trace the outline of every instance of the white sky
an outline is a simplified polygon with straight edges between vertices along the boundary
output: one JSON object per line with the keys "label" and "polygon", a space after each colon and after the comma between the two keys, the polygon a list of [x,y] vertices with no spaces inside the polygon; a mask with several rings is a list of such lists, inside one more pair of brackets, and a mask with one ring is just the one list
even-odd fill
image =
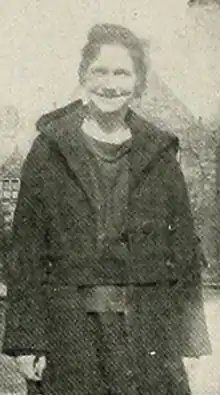
{"label": "white sky", "polygon": [[55,0],[0,0],[0,74],[1,92],[0,105],[13,104],[17,106],[22,116],[32,117],[50,109],[54,100],[59,105],[65,104],[77,84],[77,76],[76,72],[80,55],[80,49],[84,43],[87,29],[96,22],[107,22],[122,23],[133,29],[140,36],[152,39],[152,54],[153,66],[171,87],[175,93],[190,109],[197,116],[201,115],[206,119],[212,119],[219,112],[220,94],[220,9],[190,9],[186,6],[187,0]]}

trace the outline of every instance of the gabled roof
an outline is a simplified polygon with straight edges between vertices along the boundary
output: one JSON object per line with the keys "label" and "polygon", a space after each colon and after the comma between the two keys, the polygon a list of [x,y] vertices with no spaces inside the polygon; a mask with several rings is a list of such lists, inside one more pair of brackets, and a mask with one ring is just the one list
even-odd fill
{"label": "gabled roof", "polygon": [[2,166],[1,165],[0,172],[0,178],[20,178],[21,173],[21,169],[24,159],[20,152],[18,148],[18,146],[16,146],[15,149]]}
{"label": "gabled roof", "polygon": [[[134,105],[133,108],[146,119],[162,129],[170,130],[186,130],[191,124],[197,124],[197,120],[188,107],[178,98],[174,92],[159,75],[155,70],[150,70],[148,74],[146,91],[143,95],[141,102]],[[79,86],[77,86],[72,95],[70,100],[84,99],[83,89]]]}
{"label": "gabled roof", "polygon": [[144,117],[158,126],[163,129],[170,130],[186,130],[190,125],[198,123],[196,119],[187,106],[177,97],[173,91],[160,77],[155,71],[150,71],[148,78],[148,85],[146,91],[143,96],[139,107],[139,111],[143,114]]}

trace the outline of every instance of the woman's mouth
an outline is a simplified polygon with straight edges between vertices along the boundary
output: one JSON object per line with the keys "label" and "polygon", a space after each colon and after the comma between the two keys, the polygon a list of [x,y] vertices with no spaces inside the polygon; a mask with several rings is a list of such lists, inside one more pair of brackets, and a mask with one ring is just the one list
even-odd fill
{"label": "woman's mouth", "polygon": [[116,93],[108,92],[104,92],[92,91],[93,94],[102,98],[110,99],[114,99],[126,97],[130,95],[130,92],[124,92]]}

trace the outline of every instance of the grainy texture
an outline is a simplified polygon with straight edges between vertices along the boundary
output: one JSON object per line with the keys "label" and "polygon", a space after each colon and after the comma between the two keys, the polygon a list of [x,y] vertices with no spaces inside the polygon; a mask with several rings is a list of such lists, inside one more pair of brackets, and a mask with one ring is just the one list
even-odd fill
{"label": "grainy texture", "polygon": [[[162,282],[160,276],[146,286],[143,267],[140,271],[142,282],[126,290],[129,301],[124,312],[102,314],[85,311],[85,300],[88,296],[88,278],[101,281],[112,275],[111,280],[114,284],[116,277],[128,282],[127,274],[137,281],[131,264],[134,260],[130,250],[131,245],[136,243],[135,262],[140,263],[139,255],[145,241],[150,238],[149,248],[156,240],[156,232],[144,224],[143,235],[137,240],[129,240],[123,235],[121,245],[105,254],[111,270],[99,273],[87,273],[83,279],[76,273],[80,286],[71,277],[71,268],[66,266],[64,275],[71,283],[71,292],[66,294],[65,278],[61,277],[62,287],[56,281],[59,274],[54,257],[44,253],[44,245],[29,244],[29,240],[35,233],[33,228],[23,235],[28,240],[24,252],[15,250],[10,262],[9,292],[14,303],[20,304],[27,316],[21,325],[26,345],[38,343],[40,355],[43,348],[47,349],[49,363],[43,382],[44,388],[49,390],[53,381],[53,392],[75,388],[87,392],[99,384],[99,392],[105,392],[105,385],[114,393],[121,392],[134,394],[133,379],[142,392],[179,393],[190,393],[182,363],[182,354],[194,356],[209,351],[208,341],[201,349],[201,340],[207,339],[201,295],[199,268],[197,264],[192,279],[174,267],[183,250],[177,249],[177,257],[173,251],[173,241],[178,248],[179,240],[175,240],[176,227],[167,220],[169,231],[167,236],[168,246],[164,255],[163,244],[157,253],[165,258],[168,270]],[[158,88],[164,99],[156,103],[155,86],[153,82],[153,97],[149,101],[150,83],[147,90],[148,101],[142,101],[143,112],[148,120],[160,122],[164,118],[171,131],[176,124],[180,140],[187,140],[191,164],[187,164],[188,178],[193,206],[197,219],[197,227],[211,268],[207,272],[215,282],[219,280],[218,252],[218,219],[215,204],[214,145],[210,141],[211,131],[199,122],[197,132],[189,110],[176,101],[168,100],[170,86],[195,114],[219,122],[218,97],[216,93],[219,79],[218,67],[219,43],[219,1],[205,0],[189,2],[192,6],[189,10],[186,0],[167,0],[164,4],[160,1],[111,0],[88,2],[67,0],[62,8],[56,0],[44,2],[17,1],[1,7],[2,65],[1,69],[2,101],[17,103],[20,111],[25,113],[28,119],[43,108],[70,99],[74,70],[77,62],[77,44],[84,29],[95,18],[110,19],[135,26],[144,36],[149,35],[157,46],[152,49],[157,70],[169,85],[169,90]],[[197,387],[192,385],[193,394],[219,393],[219,387],[215,382],[219,382],[218,368],[217,359],[219,341],[216,328],[218,294],[213,303],[207,302],[214,354],[201,359],[197,377],[202,383]],[[27,251],[39,246],[41,269],[34,271],[33,276],[47,271],[33,283],[27,269],[21,277],[16,265],[27,255],[27,264],[38,264]],[[65,356],[65,360],[70,362],[61,371],[61,378],[56,375],[62,359],[63,341],[66,334],[64,324],[67,328],[70,350],[73,331],[80,344],[76,351],[76,362]],[[19,385],[14,387],[13,379],[9,385],[0,387],[4,393],[24,390],[23,384],[9,358],[2,357],[0,384],[7,380],[9,366]],[[46,187],[41,185],[35,196],[37,201],[35,209],[42,219],[46,213],[45,222],[51,220],[47,210],[41,203],[41,191]],[[27,299],[22,306],[21,300],[25,293],[21,285],[18,295],[12,295],[11,291],[19,281],[19,277],[33,287],[26,295]],[[53,333],[49,337],[48,312],[43,317],[45,303],[49,295],[50,311],[54,314]],[[175,156],[176,144],[174,138],[173,143],[167,145],[167,152],[160,166],[165,165],[172,149]],[[54,230],[46,229],[46,248],[51,241],[49,238],[52,232],[58,242],[57,250],[62,243]],[[197,263],[197,237],[193,238],[193,261]],[[68,262],[72,268],[72,254],[65,260],[60,250],[59,263]],[[79,369],[81,361],[84,368],[78,376],[72,376],[71,367]],[[207,7],[207,13],[203,13],[201,5],[215,3],[214,19],[211,6]],[[71,322],[75,307],[80,311],[77,324]],[[81,222],[79,212],[72,222],[68,221],[63,236],[75,220]],[[33,314],[38,320],[28,329],[28,320]],[[41,298],[33,298],[33,291],[45,290]],[[83,227],[80,238],[85,244],[88,239]],[[74,260],[84,256],[82,249],[77,249]],[[110,261],[117,261],[122,270],[116,271]],[[74,383],[76,378],[87,376],[84,383]],[[61,289],[65,293],[66,300],[58,301]],[[77,206],[86,207],[84,198],[78,200]],[[16,354],[28,350],[12,349],[7,352]],[[67,112],[62,110],[62,116],[70,114],[71,104]],[[19,315],[14,317],[14,323],[19,324],[20,320]],[[53,336],[55,344],[53,350],[49,343]],[[38,393],[38,389],[30,385],[29,390]],[[155,256],[152,247],[147,258]],[[22,124],[23,142],[27,140]],[[191,241],[185,253],[190,255]],[[1,133],[6,128],[4,121],[1,125]],[[14,116],[15,130],[19,120]],[[182,158],[187,159],[187,152],[182,152]],[[35,216],[33,227],[39,225]],[[149,281],[153,271],[146,273]],[[99,258],[94,257],[93,269]],[[42,174],[37,180],[45,182]],[[87,212],[81,223],[86,223]],[[157,268],[163,273],[163,264]],[[7,144],[1,146],[4,153]],[[191,274],[191,266],[187,264],[187,268]],[[190,122],[191,130],[185,129]],[[134,357],[139,362],[134,366]],[[60,328],[61,334],[54,333]],[[61,183],[61,193],[65,189]],[[44,200],[48,208],[49,200]],[[67,238],[74,239],[71,233]],[[66,197],[67,203],[72,197]],[[152,130],[157,135],[157,128]],[[57,314],[60,307],[62,314]],[[60,127],[59,121],[55,129]],[[144,251],[145,264],[147,259]]]}
{"label": "grainy texture", "polygon": [[[31,353],[46,354],[49,363],[42,380],[46,393],[76,393],[80,394],[105,393],[106,385],[113,393],[126,394],[131,387],[125,377],[131,371],[135,376],[136,390],[138,394],[178,394],[185,395],[190,393],[182,363],[183,356],[196,357],[210,352],[210,346],[205,322],[201,289],[201,268],[196,252],[197,242],[186,189],[182,173],[174,156],[179,142],[174,136],[161,131],[129,110],[126,121],[132,133],[133,142],[129,158],[131,165],[129,184],[129,215],[127,233],[127,240],[123,239],[99,256],[96,249],[95,208],[92,203],[93,186],[90,179],[88,165],[89,155],[82,142],[80,130],[87,109],[78,102],[75,111],[60,118],[38,124],[41,133],[34,143],[24,165],[19,199],[15,216],[13,254],[10,258],[9,305],[3,351],[8,354]],[[128,315],[107,314],[103,317],[87,315],[79,288],[99,284],[134,284],[134,297],[128,304]],[[109,357],[101,368],[99,353]],[[115,364],[106,369],[109,376],[105,381],[105,368],[113,359]],[[100,336],[104,336],[105,340],[99,348]]]}

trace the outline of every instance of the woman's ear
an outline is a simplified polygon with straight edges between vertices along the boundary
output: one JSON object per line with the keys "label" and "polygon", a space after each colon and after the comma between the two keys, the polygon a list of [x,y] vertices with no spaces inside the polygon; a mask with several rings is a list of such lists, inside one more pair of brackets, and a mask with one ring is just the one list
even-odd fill
{"label": "woman's ear", "polygon": [[87,105],[88,103],[88,99],[86,90],[83,85],[78,85],[74,91],[71,96],[71,100],[73,101],[81,99],[84,105]]}
{"label": "woman's ear", "polygon": [[179,163],[181,162],[181,151],[179,148],[176,154],[176,158]]}
{"label": "woman's ear", "polygon": [[82,101],[84,105],[87,105],[89,101],[88,98],[86,89],[83,87],[82,86],[81,97]]}

